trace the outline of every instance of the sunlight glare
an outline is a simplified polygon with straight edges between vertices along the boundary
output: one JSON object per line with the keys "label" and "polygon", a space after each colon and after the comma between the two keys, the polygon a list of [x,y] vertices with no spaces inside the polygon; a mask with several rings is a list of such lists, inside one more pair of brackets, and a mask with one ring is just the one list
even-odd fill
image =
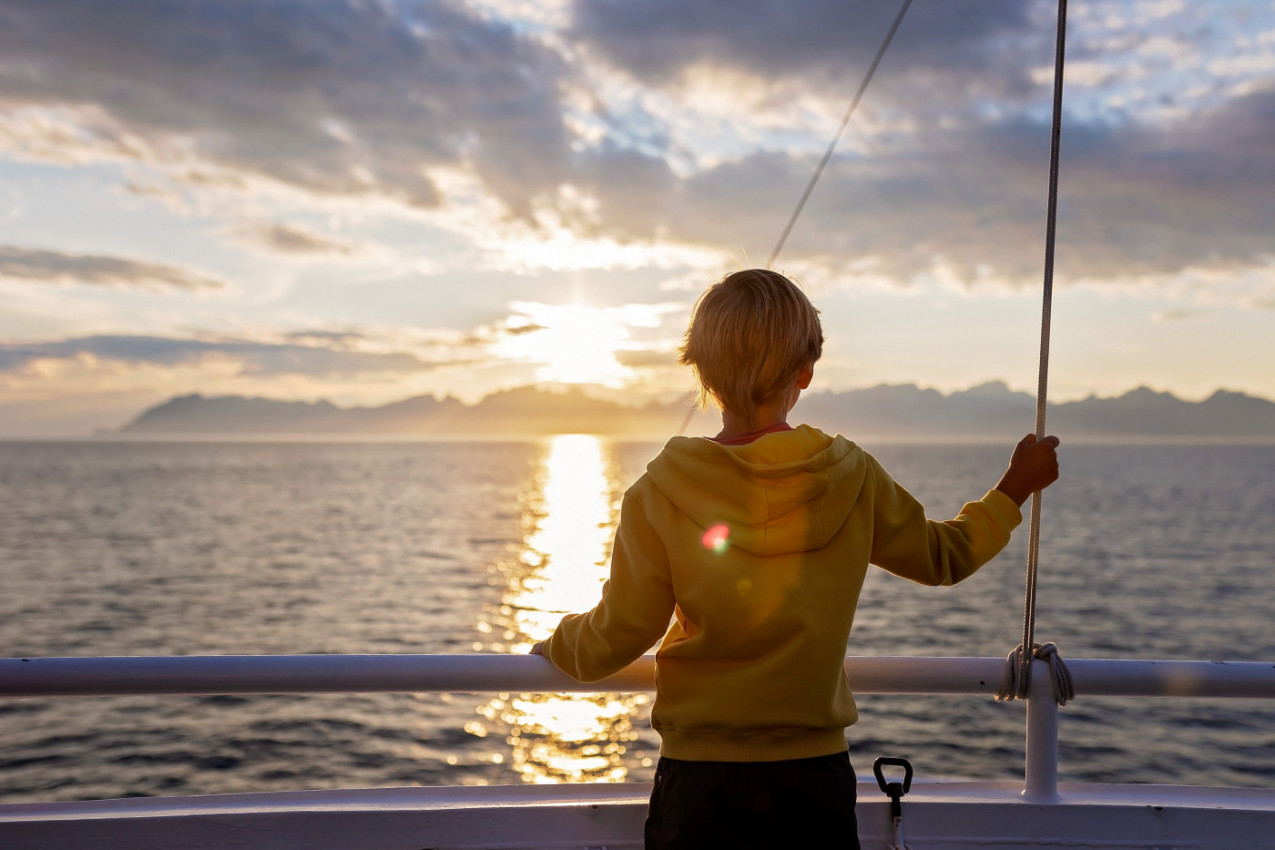
{"label": "sunlight glare", "polygon": [[510,326],[513,333],[493,344],[493,352],[499,356],[541,364],[536,372],[536,380],[570,384],[591,383],[614,387],[621,386],[634,373],[618,361],[616,354],[630,340],[630,332],[621,322],[622,316],[615,311],[584,305],[550,305],[528,302],[517,302],[512,305],[524,323]]}
{"label": "sunlight glare", "polygon": [[[589,435],[560,435],[552,440],[541,471],[539,490],[526,500],[526,509],[533,520],[518,559],[505,567],[506,586],[500,605],[478,629],[482,634],[500,634],[508,641],[494,642],[489,648],[525,653],[533,643],[549,636],[565,614],[587,611],[596,604],[608,573],[608,548],[617,518],[612,502],[615,487],[600,440]],[[492,700],[476,711],[489,723],[498,722],[508,730],[509,764],[528,784],[586,781],[624,781],[628,771],[622,758],[630,741],[634,740],[633,721],[647,697],[642,694],[535,694]]]}

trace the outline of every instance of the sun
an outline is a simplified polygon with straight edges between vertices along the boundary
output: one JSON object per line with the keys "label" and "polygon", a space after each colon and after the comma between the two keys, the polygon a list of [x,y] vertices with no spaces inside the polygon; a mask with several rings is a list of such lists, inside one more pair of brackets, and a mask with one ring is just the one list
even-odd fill
{"label": "sun", "polygon": [[536,378],[540,381],[570,384],[599,384],[609,386],[620,386],[632,377],[632,371],[618,361],[617,352],[629,345],[630,331],[622,324],[619,311],[585,305],[550,305],[531,302],[516,302],[511,305],[515,313],[506,327],[507,335],[495,345],[493,350],[498,356],[538,363]]}

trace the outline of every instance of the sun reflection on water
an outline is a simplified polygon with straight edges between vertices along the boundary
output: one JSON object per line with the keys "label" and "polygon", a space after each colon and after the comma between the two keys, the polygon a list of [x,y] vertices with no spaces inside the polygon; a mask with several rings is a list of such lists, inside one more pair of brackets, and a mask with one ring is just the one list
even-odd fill
{"label": "sun reflection on water", "polygon": [[[596,603],[608,572],[609,545],[618,515],[615,486],[599,439],[585,435],[562,435],[552,439],[538,478],[538,488],[523,501],[527,529],[518,559],[501,566],[504,585],[500,604],[477,629],[494,638],[484,649],[525,653],[534,643],[549,636],[564,614],[586,611]],[[504,694],[478,708],[480,718],[465,726],[468,733],[483,736],[505,731],[509,764],[525,782],[546,783],[590,781],[619,782],[628,776],[623,756],[634,738],[633,719],[649,698],[644,695],[596,694]],[[489,760],[500,764],[506,760],[506,752],[492,752]]]}

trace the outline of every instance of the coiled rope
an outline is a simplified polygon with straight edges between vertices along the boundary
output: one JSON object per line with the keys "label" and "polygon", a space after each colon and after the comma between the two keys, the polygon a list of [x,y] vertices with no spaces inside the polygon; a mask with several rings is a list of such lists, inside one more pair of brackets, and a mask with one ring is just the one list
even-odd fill
{"label": "coiled rope", "polygon": [[[1002,684],[995,699],[1002,701],[1027,698],[1031,682],[1031,668],[1033,657],[1045,660],[1051,669],[1054,696],[1059,705],[1065,704],[1076,695],[1071,677],[1054,643],[1034,644],[1034,633],[1042,496],[1040,491],[1032,494],[1022,643],[1008,654]],[[1049,181],[1048,212],[1047,216],[1041,332],[1035,431],[1038,440],[1044,437],[1046,412],[1057,201],[1061,125],[1067,0],[1059,0],[1055,62]]]}

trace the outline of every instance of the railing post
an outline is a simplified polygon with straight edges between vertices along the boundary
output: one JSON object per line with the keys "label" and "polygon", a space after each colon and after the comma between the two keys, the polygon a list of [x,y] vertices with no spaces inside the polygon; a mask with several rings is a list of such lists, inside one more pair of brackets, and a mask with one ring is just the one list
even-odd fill
{"label": "railing post", "polygon": [[1032,678],[1027,708],[1025,786],[1022,796],[1026,801],[1036,803],[1055,803],[1060,801],[1057,789],[1058,757],[1058,708],[1053,695],[1050,669],[1047,662],[1036,658],[1032,663]]}

